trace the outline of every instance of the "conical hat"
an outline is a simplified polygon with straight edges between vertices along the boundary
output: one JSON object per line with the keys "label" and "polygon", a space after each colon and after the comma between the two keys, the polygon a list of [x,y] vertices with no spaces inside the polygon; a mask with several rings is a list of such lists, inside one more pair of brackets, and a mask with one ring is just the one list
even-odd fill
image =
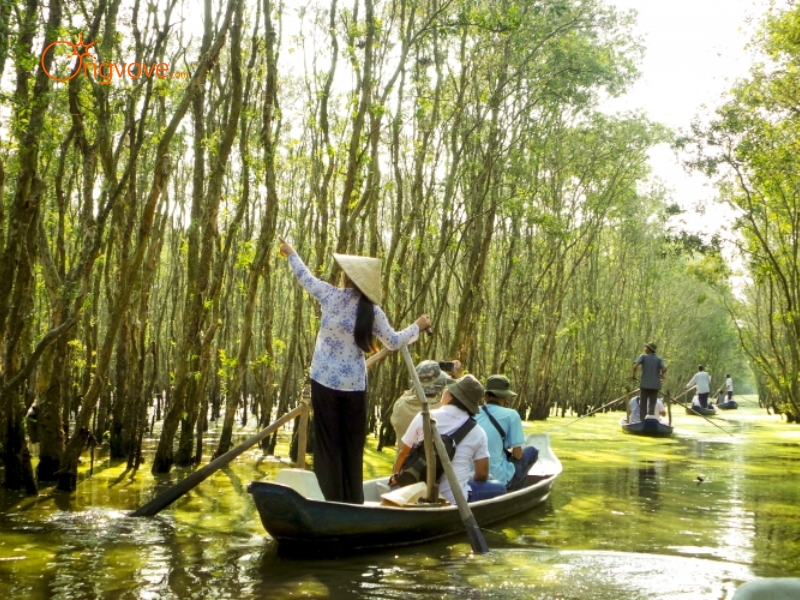
{"label": "conical hat", "polygon": [[381,279],[381,260],[377,258],[333,253],[334,258],[346,274],[359,289],[376,305],[380,305],[382,300]]}

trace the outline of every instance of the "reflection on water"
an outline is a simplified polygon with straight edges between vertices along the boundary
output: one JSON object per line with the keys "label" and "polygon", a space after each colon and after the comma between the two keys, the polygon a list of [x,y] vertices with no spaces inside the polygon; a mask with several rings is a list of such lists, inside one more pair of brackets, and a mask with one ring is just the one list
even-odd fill
{"label": "reflection on water", "polygon": [[[133,474],[101,457],[95,464],[95,477],[82,481],[76,494],[61,494],[47,488],[35,499],[0,491],[0,594],[7,597],[72,599],[95,598],[425,598],[444,597],[487,598],[631,599],[636,598],[729,599],[737,585],[756,576],[800,576],[800,491],[796,485],[800,455],[800,427],[787,425],[752,410],[739,410],[734,424],[717,417],[714,421],[734,433],[733,437],[695,417],[678,417],[673,439],[640,438],[619,433],[616,413],[580,421],[552,436],[553,446],[565,467],[547,504],[483,531],[492,552],[484,557],[471,555],[465,539],[456,538],[416,547],[323,559],[283,554],[265,534],[244,486],[252,479],[271,479],[285,463],[252,450],[230,467],[219,472],[158,517],[132,520],[126,514],[187,474],[181,470],[161,479],[155,489],[150,473]],[[394,456],[369,450],[367,471],[383,473],[389,469]],[[532,430],[546,431],[562,424],[557,420],[533,425]]]}

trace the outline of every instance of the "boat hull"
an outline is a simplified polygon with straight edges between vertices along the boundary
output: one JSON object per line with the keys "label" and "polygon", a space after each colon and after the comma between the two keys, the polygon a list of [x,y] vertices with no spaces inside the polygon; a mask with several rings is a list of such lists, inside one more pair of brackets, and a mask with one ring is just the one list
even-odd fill
{"label": "boat hull", "polygon": [[[380,504],[380,491],[388,489],[388,478],[364,482],[366,503],[361,505],[332,502],[305,497],[287,485],[269,482],[253,482],[248,486],[265,529],[284,548],[301,547],[304,552],[336,552],[417,544],[456,534],[464,534],[465,527],[456,505],[434,506],[393,507]],[[531,469],[528,479],[529,485],[524,488],[492,499],[471,503],[470,508],[479,526],[483,526],[528,510],[544,502],[548,497],[562,468],[561,464],[550,449],[548,439],[544,446],[540,446],[540,459]]]}
{"label": "boat hull", "polygon": [[619,421],[623,431],[630,434],[651,437],[670,437],[673,432],[673,426],[664,423],[657,419],[646,419],[640,422],[631,424],[624,418]]}
{"label": "boat hull", "polygon": [[704,408],[700,406],[695,405],[690,408],[686,408],[687,415],[700,416],[707,416],[716,414],[716,409]]}
{"label": "boat hull", "polygon": [[737,409],[739,404],[732,400],[730,400],[725,402],[719,403],[717,404],[717,408],[724,410],[728,410]]}
{"label": "boat hull", "polygon": [[[252,482],[249,488],[266,531],[283,546],[307,545],[315,550],[351,548],[356,549],[410,545],[464,532],[464,526],[456,506],[421,508],[399,508],[377,505],[357,505],[306,499],[288,486],[266,482]],[[545,501],[553,488],[556,476],[528,488],[502,496],[500,501],[488,500],[471,504],[470,507],[478,524],[483,526],[527,510]]]}

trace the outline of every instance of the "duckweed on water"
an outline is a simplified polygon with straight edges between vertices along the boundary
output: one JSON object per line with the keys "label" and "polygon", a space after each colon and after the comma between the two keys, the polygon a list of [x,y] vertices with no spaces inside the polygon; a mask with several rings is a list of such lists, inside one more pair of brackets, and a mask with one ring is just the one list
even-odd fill
{"label": "duckweed on water", "polygon": [[[263,530],[246,488],[250,480],[271,480],[289,461],[250,450],[154,518],[135,519],[125,516],[189,473],[183,468],[154,480],[146,463],[138,474],[98,453],[89,479],[89,459],[84,459],[81,482],[75,495],[44,488],[37,498],[0,490],[0,595],[30,598],[297,598],[416,598],[451,597],[609,599],[644,598],[729,598],[739,583],[757,576],[800,576],[800,426],[787,424],[744,401],[743,408],[713,417],[730,435],[702,419],[674,412],[675,436],[665,440],[623,435],[618,424],[619,411],[590,417],[563,427],[570,418],[525,424],[528,432],[550,431],[552,445],[565,467],[549,501],[534,510],[484,530],[491,554],[473,557],[465,539],[455,538],[423,546],[322,560],[281,554]],[[394,449],[377,450],[372,438],[366,453],[365,478],[388,474],[394,459]],[[288,430],[275,453],[288,456]],[[213,431],[205,442],[208,454],[215,444]]]}

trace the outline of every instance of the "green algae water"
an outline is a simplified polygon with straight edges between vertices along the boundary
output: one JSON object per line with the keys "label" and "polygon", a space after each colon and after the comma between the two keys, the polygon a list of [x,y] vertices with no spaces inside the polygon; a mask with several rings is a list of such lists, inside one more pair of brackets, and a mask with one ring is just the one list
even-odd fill
{"label": "green algae water", "polygon": [[[551,445],[565,467],[547,503],[483,531],[492,553],[482,556],[471,555],[465,535],[415,547],[336,557],[286,556],[265,533],[246,488],[251,480],[269,480],[288,463],[286,442],[269,458],[252,449],[154,518],[131,518],[126,515],[189,473],[182,469],[155,481],[147,465],[137,474],[97,453],[89,478],[90,459],[85,455],[78,491],[69,495],[44,487],[37,498],[0,490],[0,598],[106,599],[119,598],[484,598],[629,599],[662,598],[691,600],[730,598],[738,585],[755,577],[800,575],[800,426],[787,424],[756,407],[753,397],[743,397],[739,410],[721,412],[711,420],[725,431],[676,407],[673,416],[674,436],[666,440],[622,434],[617,412],[589,417],[563,427],[572,420],[557,418],[526,424],[526,432],[551,432]],[[367,478],[387,474],[395,457],[392,449],[377,453],[372,439],[364,471]],[[214,448],[214,431],[207,439],[207,453]]]}

